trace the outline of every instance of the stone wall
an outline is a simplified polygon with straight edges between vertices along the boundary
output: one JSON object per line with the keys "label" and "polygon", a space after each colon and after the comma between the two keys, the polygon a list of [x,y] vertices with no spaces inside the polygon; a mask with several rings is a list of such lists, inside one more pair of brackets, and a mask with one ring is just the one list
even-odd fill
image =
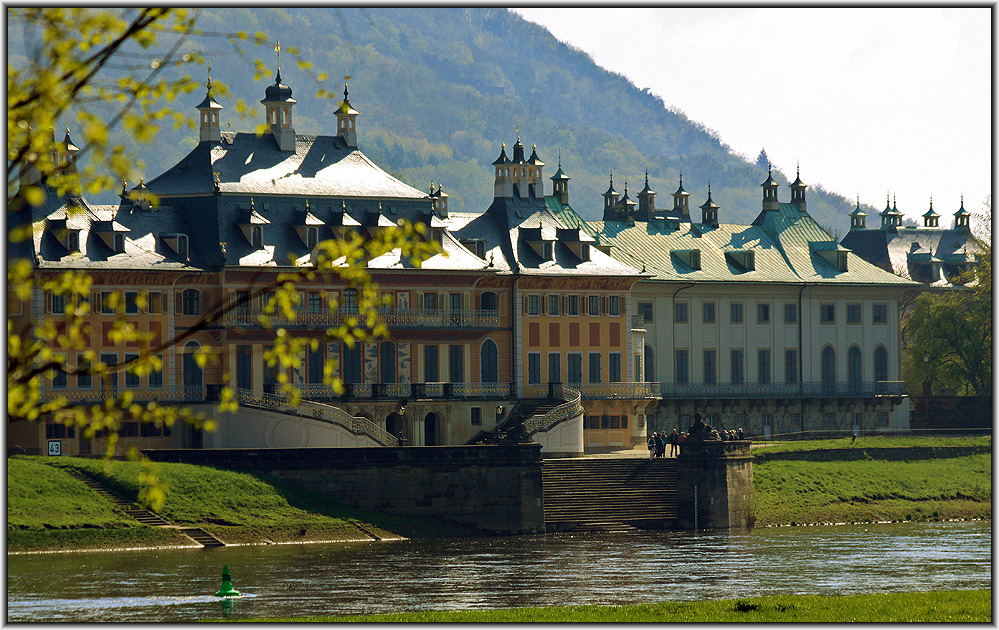
{"label": "stone wall", "polygon": [[520,444],[516,445],[490,446],[368,448],[342,448],[155,450],[144,451],[153,461],[180,462],[265,473],[295,482],[310,490],[330,496],[334,500],[357,508],[394,514],[431,517],[473,526],[486,532],[498,534],[542,533],[544,529],[540,444]]}
{"label": "stone wall", "polygon": [[910,428],[923,430],[965,428],[991,428],[993,423],[992,396],[913,396],[910,420]]}
{"label": "stone wall", "polygon": [[693,442],[688,440],[682,445],[677,461],[678,476],[679,480],[677,494],[679,515],[678,524],[681,529],[745,529],[753,526],[752,505],[754,493],[752,459],[749,441],[715,441]]}

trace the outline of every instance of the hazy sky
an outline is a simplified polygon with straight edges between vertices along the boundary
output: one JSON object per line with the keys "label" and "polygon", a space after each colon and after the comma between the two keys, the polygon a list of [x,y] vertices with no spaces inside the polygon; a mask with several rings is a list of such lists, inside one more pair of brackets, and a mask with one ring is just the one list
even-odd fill
{"label": "hazy sky", "polygon": [[890,191],[902,213],[920,221],[930,202],[949,224],[963,194],[967,211],[978,212],[992,185],[992,11],[988,8],[764,8],[648,8],[616,9],[523,8],[514,11],[547,28],[556,38],[588,53],[598,65],[622,75],[718,133],[724,143],[753,161],[763,147],[774,164],[791,177],[799,160],[802,180],[861,201],[881,210]]}

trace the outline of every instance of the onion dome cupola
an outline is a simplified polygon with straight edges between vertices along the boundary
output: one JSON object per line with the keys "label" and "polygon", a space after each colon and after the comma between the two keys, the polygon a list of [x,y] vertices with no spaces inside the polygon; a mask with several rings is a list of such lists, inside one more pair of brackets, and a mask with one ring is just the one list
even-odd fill
{"label": "onion dome cupola", "polygon": [[550,178],[553,183],[553,196],[557,198],[562,205],[569,205],[568,190],[568,182],[570,178],[562,171],[561,161],[559,155],[558,167],[556,173]]}
{"label": "onion dome cupola", "polygon": [[794,182],[790,184],[791,192],[791,203],[803,214],[806,210],[806,205],[805,190],[807,185],[802,182],[800,176],[800,166],[797,167],[796,178]]}
{"label": "onion dome cupola", "polygon": [[648,180],[648,173],[646,170],[645,177],[645,184],[642,190],[638,194],[638,212],[635,219],[645,221],[649,221],[655,213],[655,198],[656,192],[650,188]]}
{"label": "onion dome cupola", "polygon": [[337,124],[337,135],[344,140],[347,146],[353,148],[357,146],[356,131],[356,118],[359,112],[352,107],[348,99],[348,82],[352,77],[345,73],[344,78],[344,97],[342,101],[335,112]]}
{"label": "onion dome cupola", "polygon": [[932,197],[931,195],[929,208],[927,212],[923,214],[924,223],[924,227],[933,228],[939,228],[939,219],[940,215],[933,208]]}
{"label": "onion dome cupola", "polygon": [[505,153],[506,144],[502,141],[500,154],[493,164],[495,173],[494,186],[494,197],[499,198],[512,197],[511,162]]}
{"label": "onion dome cupola", "polygon": [[526,179],[530,197],[544,197],[542,176],[545,163],[538,157],[535,143],[532,143],[532,152],[530,156],[526,161]]}
{"label": "onion dome cupola", "polygon": [[710,183],[708,186],[708,196],[706,202],[700,206],[702,213],[702,223],[716,227],[718,226],[718,210],[721,207],[712,200]]}
{"label": "onion dome cupola", "polygon": [[763,189],[763,194],[762,211],[775,211],[779,209],[778,200],[778,185],[772,176],[772,166],[768,164],[768,178],[760,185]]}
{"label": "onion dome cupola", "polygon": [[897,209],[897,205],[893,206],[887,202],[885,210],[880,213],[881,219],[881,229],[891,231],[895,231],[900,223],[901,214]]}
{"label": "onion dome cupola", "polygon": [[617,216],[618,194],[613,185],[613,176],[611,173],[609,188],[603,193],[604,201],[604,221],[612,221],[617,220]]}
{"label": "onion dome cupola", "polygon": [[674,199],[674,204],[673,211],[681,216],[681,221],[690,222],[689,207],[689,199],[690,193],[683,189],[682,178],[682,172],[679,177],[679,185],[677,190],[672,195]]}
{"label": "onion dome cupola", "polygon": [[524,155],[524,146],[521,141],[520,136],[519,126],[518,124],[517,133],[517,140],[513,147],[513,155],[511,161],[515,164],[524,164],[526,161]]}
{"label": "onion dome cupola", "polygon": [[137,209],[147,211],[151,209],[151,199],[152,197],[150,189],[144,184],[144,178],[140,177],[140,183],[130,191],[129,196],[132,200],[133,206]]}
{"label": "onion dome cupola", "polygon": [[866,221],[867,213],[862,210],[859,200],[859,194],[858,194],[856,206],[855,210],[850,213],[851,229],[866,229]]}
{"label": "onion dome cupola", "polygon": [[970,218],[971,214],[964,208],[963,197],[963,193],[961,199],[961,205],[959,210],[954,214],[955,220],[955,229],[962,229],[966,231],[970,230]]}
{"label": "onion dome cupola", "polygon": [[625,182],[624,194],[618,203],[620,220],[630,222],[634,222],[634,212],[637,204],[629,198],[628,191],[627,182]]}
{"label": "onion dome cupola", "polygon": [[59,164],[67,171],[72,172],[76,172],[76,160],[77,156],[80,151],[79,147],[75,145],[70,136],[70,132],[69,125],[67,124],[64,138],[58,147],[60,154]]}
{"label": "onion dome cupola", "polygon": [[434,212],[439,218],[446,219],[448,216],[447,204],[449,195],[443,191],[443,186],[440,182],[436,191],[433,190],[433,184],[431,181],[431,191],[430,196],[432,200],[432,207]]}
{"label": "onion dome cupola", "polygon": [[[288,86],[281,83],[280,66],[279,60],[274,84],[265,88],[265,98],[259,102],[264,105],[266,121],[281,151],[296,151],[296,135],[293,125],[292,108],[297,101],[292,97],[292,89]],[[279,41],[276,50],[280,54],[280,46]]]}
{"label": "onion dome cupola", "polygon": [[200,134],[199,141],[203,142],[207,141],[220,142],[220,111],[224,108],[214,98],[212,94],[212,83],[210,75],[211,69],[209,65],[209,76],[206,84],[207,92],[205,98],[196,108],[199,112],[200,126]]}

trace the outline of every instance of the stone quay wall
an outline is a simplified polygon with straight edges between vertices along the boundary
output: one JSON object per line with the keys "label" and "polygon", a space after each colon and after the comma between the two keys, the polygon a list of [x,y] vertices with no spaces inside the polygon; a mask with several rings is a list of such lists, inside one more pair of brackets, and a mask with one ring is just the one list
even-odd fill
{"label": "stone quay wall", "polygon": [[752,457],[749,441],[715,441],[693,442],[688,440],[682,444],[677,461],[679,483],[677,488],[678,510],[679,514],[678,525],[681,529],[749,529],[753,524],[752,506],[754,494]]}
{"label": "stone quay wall", "polygon": [[351,448],[205,449],[197,450],[167,449],[142,451],[152,460],[207,465],[235,470],[261,472],[294,482],[334,500],[356,508],[402,515],[431,517],[473,526],[485,532],[497,534],[544,533],[543,495],[540,444],[488,446]]}

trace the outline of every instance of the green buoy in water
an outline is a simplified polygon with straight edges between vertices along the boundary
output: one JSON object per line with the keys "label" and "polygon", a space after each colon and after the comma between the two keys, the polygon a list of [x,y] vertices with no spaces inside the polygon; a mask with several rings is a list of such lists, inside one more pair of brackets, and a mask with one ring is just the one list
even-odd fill
{"label": "green buoy in water", "polygon": [[219,591],[215,593],[215,596],[220,597],[232,597],[239,596],[242,594],[234,589],[233,589],[230,572],[228,567],[226,564],[223,569],[222,579],[222,583]]}

